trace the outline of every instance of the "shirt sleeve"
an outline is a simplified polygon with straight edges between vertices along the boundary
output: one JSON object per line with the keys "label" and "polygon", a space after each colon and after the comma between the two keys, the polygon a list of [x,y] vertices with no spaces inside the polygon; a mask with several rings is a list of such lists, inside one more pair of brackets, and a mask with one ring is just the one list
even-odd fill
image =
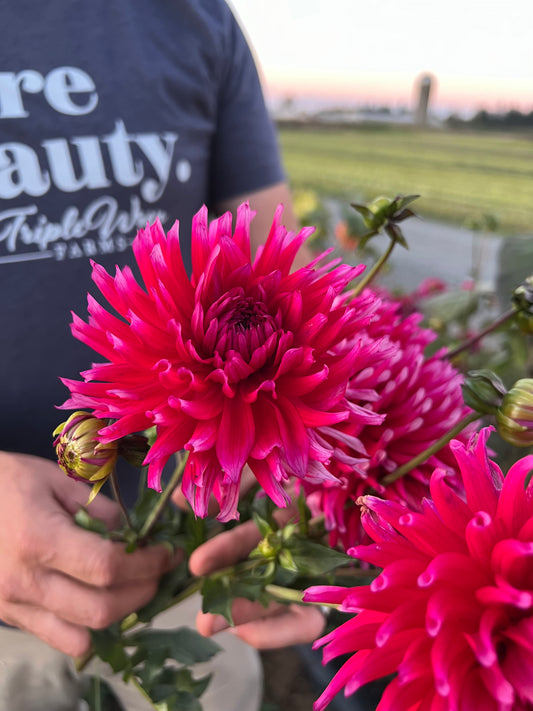
{"label": "shirt sleeve", "polygon": [[221,77],[218,95],[217,126],[213,139],[211,162],[210,204],[215,205],[221,201],[247,192],[251,192],[285,180],[275,128],[267,110],[256,66],[248,44],[233,14],[228,10],[226,57]]}

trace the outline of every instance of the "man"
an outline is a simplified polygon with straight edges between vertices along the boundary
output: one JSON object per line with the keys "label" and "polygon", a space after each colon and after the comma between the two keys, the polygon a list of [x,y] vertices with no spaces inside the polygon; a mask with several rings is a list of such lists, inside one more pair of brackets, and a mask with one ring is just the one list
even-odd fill
{"label": "man", "polygon": [[[157,0],[132,3],[128,0],[51,1],[41,5],[29,0],[3,4],[0,11],[5,34],[0,53],[0,327],[2,338],[0,385],[3,412],[0,433],[0,620],[30,632],[67,655],[82,655],[89,646],[89,628],[102,628],[151,599],[162,573],[176,563],[161,546],[125,553],[121,545],[105,541],[74,526],[71,516],[87,499],[87,487],[66,478],[52,460],[52,432],[59,419],[53,407],[66,398],[57,376],[73,377],[89,366],[91,354],[69,335],[69,311],[84,312],[86,293],[91,289],[89,257],[109,268],[132,261],[129,247],[137,229],[159,216],[167,229],[179,217],[183,245],[189,244],[191,217],[204,202],[215,211],[233,210],[246,198],[258,213],[251,228],[255,246],[265,238],[277,203],[286,203],[285,224],[295,226],[273,129],[266,112],[254,63],[239,27],[223,0]],[[113,526],[118,516],[115,504],[100,494],[92,505],[92,513]]]}

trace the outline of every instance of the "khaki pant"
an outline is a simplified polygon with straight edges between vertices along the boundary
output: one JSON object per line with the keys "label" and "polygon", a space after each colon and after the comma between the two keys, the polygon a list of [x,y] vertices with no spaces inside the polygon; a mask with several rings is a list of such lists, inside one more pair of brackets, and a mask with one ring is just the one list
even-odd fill
{"label": "khaki pant", "polygon": [[[79,679],[74,670],[72,659],[51,648],[33,636],[15,629],[1,628],[0,633],[0,711],[85,711],[85,702],[79,701]],[[210,671],[213,675],[207,690],[201,698],[203,711],[256,711],[260,708],[262,695],[262,672],[259,654],[230,633],[220,633],[215,639],[222,649],[209,663],[198,665],[198,673],[201,677]],[[87,669],[87,673],[93,674],[98,673],[112,686],[114,692],[127,711],[153,711],[153,706],[144,700],[134,687],[125,685],[119,676],[113,675],[109,667],[99,660],[94,660]],[[194,620],[201,601],[197,598],[192,598],[181,605],[158,616],[154,622],[154,626],[165,629],[187,625],[194,626]]]}

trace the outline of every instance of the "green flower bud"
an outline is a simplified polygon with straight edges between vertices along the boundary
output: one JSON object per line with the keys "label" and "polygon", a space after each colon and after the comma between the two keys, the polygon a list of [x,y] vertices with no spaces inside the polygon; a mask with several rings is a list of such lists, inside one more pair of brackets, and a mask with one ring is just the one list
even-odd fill
{"label": "green flower bud", "polygon": [[55,437],[54,444],[60,468],[70,477],[82,481],[94,484],[88,503],[92,501],[113,470],[116,463],[118,446],[116,442],[104,444],[98,441],[97,436],[106,423],[83,411],[76,411],[52,432]]}
{"label": "green flower bud", "polygon": [[365,219],[365,223],[367,227],[374,229],[384,225],[388,218],[390,210],[393,200],[383,196],[381,196],[371,201],[368,205],[368,209],[372,216]]}
{"label": "green flower bud", "polygon": [[533,445],[533,378],[526,378],[518,381],[505,395],[501,406],[496,413],[496,423],[498,432],[504,440],[515,446],[524,447]]}
{"label": "green flower bud", "polygon": [[351,203],[352,207],[362,216],[364,224],[367,229],[367,233],[360,236],[362,248],[368,240],[382,230],[394,241],[407,248],[407,244],[398,223],[416,214],[406,206],[417,199],[419,195],[398,195],[393,199],[382,196],[376,198],[366,205]]}
{"label": "green flower bud", "polygon": [[118,454],[131,464],[131,465],[139,468],[143,466],[144,461],[149,451],[150,447],[146,436],[139,434],[134,434],[123,437],[118,443]]}
{"label": "green flower bud", "polygon": [[497,410],[502,404],[507,391],[503,383],[499,377],[491,371],[487,369],[471,371],[466,375],[462,388],[463,396],[466,405],[475,411],[483,415],[492,414],[496,414]]}
{"label": "green flower bud", "polygon": [[278,547],[273,546],[268,537],[264,537],[259,543],[256,548],[256,550],[262,557],[266,559],[270,559],[275,558],[279,549],[279,545]]}
{"label": "green flower bud", "polygon": [[525,279],[521,285],[514,290],[512,298],[512,304],[517,311],[516,318],[517,325],[524,334],[533,334],[533,275]]}

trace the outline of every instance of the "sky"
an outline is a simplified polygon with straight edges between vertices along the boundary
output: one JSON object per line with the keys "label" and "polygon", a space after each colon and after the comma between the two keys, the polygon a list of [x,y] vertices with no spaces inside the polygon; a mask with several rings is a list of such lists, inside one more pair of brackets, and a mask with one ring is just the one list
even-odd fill
{"label": "sky", "polygon": [[533,0],[228,0],[244,28],[259,66],[265,90],[269,98],[310,97],[328,99],[332,102],[379,105],[385,103],[393,107],[412,107],[414,100],[414,87],[418,78],[425,73],[433,76],[432,107],[445,111],[473,112],[482,108],[494,111],[504,111],[514,108],[523,111],[533,111]]}

